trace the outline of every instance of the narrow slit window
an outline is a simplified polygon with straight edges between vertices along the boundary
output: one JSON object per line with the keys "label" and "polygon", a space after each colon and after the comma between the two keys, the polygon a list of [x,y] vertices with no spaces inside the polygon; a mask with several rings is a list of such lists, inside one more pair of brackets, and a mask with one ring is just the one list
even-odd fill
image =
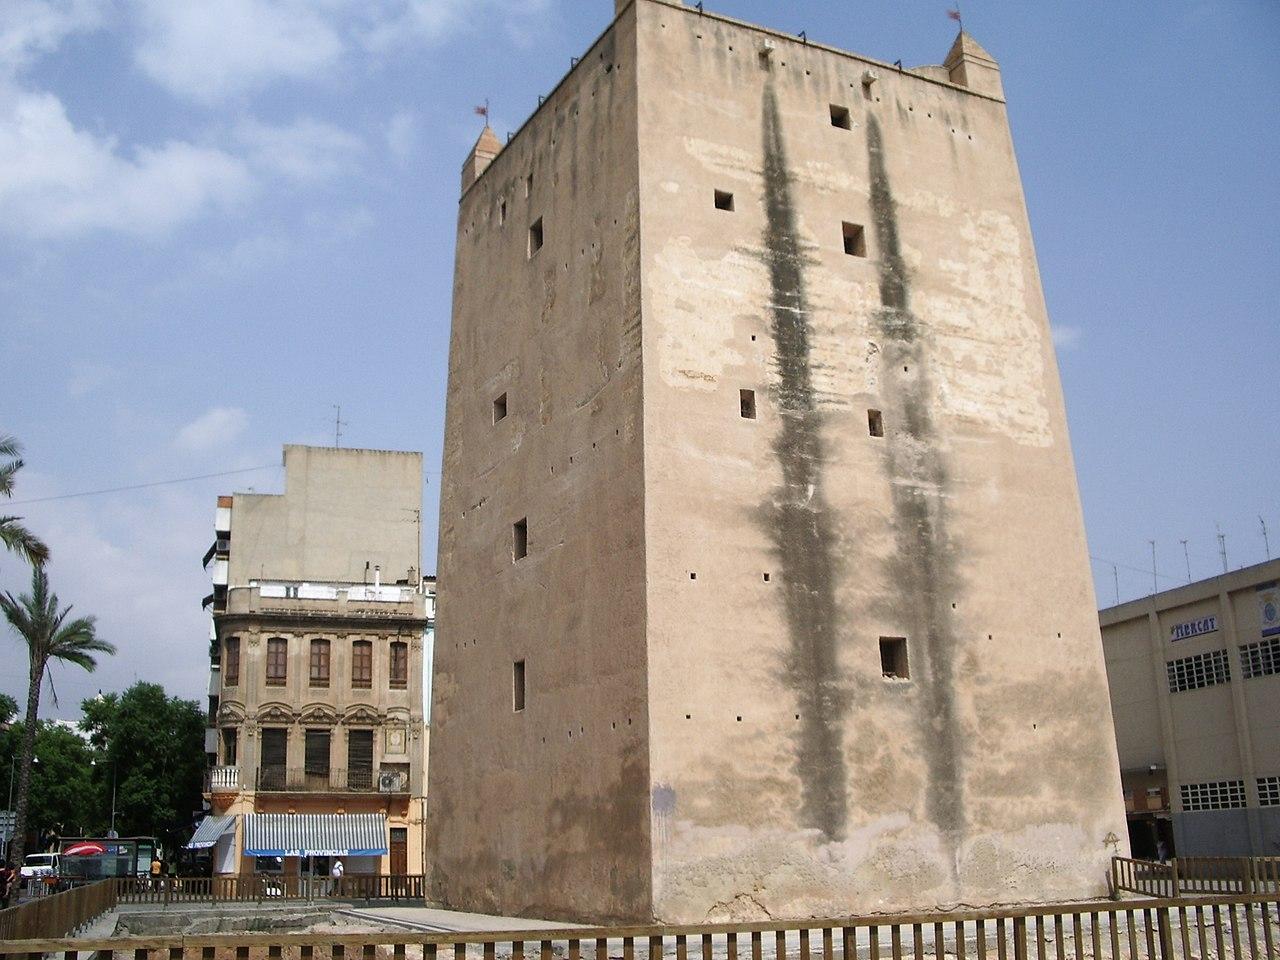
{"label": "narrow slit window", "polygon": [[533,174],[531,173],[526,176],[525,183],[525,196],[526,198],[531,196],[533,188]]}
{"label": "narrow slit window", "polygon": [[493,423],[496,424],[506,418],[508,410],[507,405],[507,394],[503,393],[493,401],[492,416],[493,414]]}
{"label": "narrow slit window", "polygon": [[513,712],[520,712],[524,710],[526,698],[526,665],[524,660],[518,660],[513,662]]}
{"label": "narrow slit window", "polygon": [[543,218],[539,217],[529,228],[528,237],[528,257],[531,258],[541,249],[544,243],[544,237]]}
{"label": "narrow slit window", "polygon": [[909,679],[908,656],[906,639],[899,637],[881,637],[879,643],[882,674],[885,678],[898,679]]}
{"label": "narrow slit window", "polygon": [[735,208],[734,203],[734,195],[730,192],[719,190],[714,190],[714,207],[719,210],[732,212]]}
{"label": "narrow slit window", "polygon": [[755,391],[751,389],[740,389],[740,416],[745,419],[756,419],[757,415]]}
{"label": "narrow slit window", "polygon": [[867,412],[869,436],[874,437],[884,437],[883,417],[881,411],[870,409]]}
{"label": "narrow slit window", "polygon": [[528,554],[528,526],[527,517],[513,523],[513,533],[512,552],[513,562],[525,558]]}
{"label": "narrow slit window", "polygon": [[865,231],[862,225],[847,222],[843,222],[842,226],[844,251],[847,255],[865,258],[867,254]]}
{"label": "narrow slit window", "polygon": [[850,130],[852,126],[850,112],[848,108],[840,105],[830,104],[830,118],[832,126],[845,130]]}
{"label": "narrow slit window", "polygon": [[507,203],[505,199],[500,201],[498,210],[499,216],[499,224],[504,226],[507,216]]}

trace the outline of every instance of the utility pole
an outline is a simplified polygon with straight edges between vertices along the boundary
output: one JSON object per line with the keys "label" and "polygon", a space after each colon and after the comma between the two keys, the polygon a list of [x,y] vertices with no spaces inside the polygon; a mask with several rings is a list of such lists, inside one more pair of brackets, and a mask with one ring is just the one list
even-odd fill
{"label": "utility pole", "polygon": [[1260,522],[1266,557],[1268,561],[1271,559],[1267,526],[1263,517],[1259,516],[1259,522]]}
{"label": "utility pole", "polygon": [[1112,564],[1113,570],[1113,579],[1115,595],[1115,602],[1118,606],[1120,602],[1120,596],[1118,576],[1118,567],[1114,563]]}
{"label": "utility pole", "polygon": [[1219,546],[1219,550],[1224,574],[1229,573],[1228,558],[1225,544],[1226,536],[1221,532],[1220,525],[1216,524],[1217,530],[1217,538]]}
{"label": "utility pole", "polygon": [[1188,540],[1183,539],[1179,541],[1183,547],[1184,553],[1184,558],[1186,565],[1187,582],[1191,583],[1192,579],[1191,570],[1189,561]]}
{"label": "utility pole", "polygon": [[1158,581],[1158,576],[1156,554],[1156,545],[1154,540],[1148,540],[1151,547],[1152,560],[1153,586],[1153,594],[1159,592]]}

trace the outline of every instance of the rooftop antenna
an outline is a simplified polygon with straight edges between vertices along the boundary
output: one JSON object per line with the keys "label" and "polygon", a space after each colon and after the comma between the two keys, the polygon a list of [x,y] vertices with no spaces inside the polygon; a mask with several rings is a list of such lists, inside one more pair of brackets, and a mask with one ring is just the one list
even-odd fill
{"label": "rooftop antenna", "polygon": [[1192,581],[1189,559],[1188,544],[1188,540],[1183,539],[1179,541],[1183,547],[1184,553],[1184,559],[1186,563],[1187,579],[1188,584]]}
{"label": "rooftop antenna", "polygon": [[340,448],[340,443],[342,436],[342,427],[349,425],[347,421],[342,420],[341,415],[341,406],[335,403],[334,408],[336,412],[335,417],[335,437],[334,448]]}
{"label": "rooftop antenna", "polygon": [[1156,545],[1154,540],[1149,540],[1152,557],[1153,589],[1153,593],[1159,593],[1158,582],[1158,576],[1156,554]]}
{"label": "rooftop antenna", "polygon": [[1229,571],[1227,552],[1225,544],[1226,537],[1221,531],[1220,524],[1216,523],[1217,533],[1217,538],[1219,546],[1219,551],[1222,563],[1224,575]]}
{"label": "rooftop antenna", "polygon": [[1118,568],[1116,564],[1112,562],[1113,572],[1113,579],[1116,605],[1119,605],[1120,601],[1120,596],[1118,576]]}
{"label": "rooftop antenna", "polygon": [[1263,517],[1259,516],[1259,522],[1260,522],[1266,557],[1268,561],[1271,559],[1267,526]]}

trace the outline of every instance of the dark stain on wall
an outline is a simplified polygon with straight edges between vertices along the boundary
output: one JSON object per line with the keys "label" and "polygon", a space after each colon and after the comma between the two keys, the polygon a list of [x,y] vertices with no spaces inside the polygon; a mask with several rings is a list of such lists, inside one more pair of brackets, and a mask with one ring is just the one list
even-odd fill
{"label": "dark stain on wall", "polygon": [[[928,769],[927,814],[955,849],[963,833],[965,818],[962,774],[962,738],[957,726],[954,680],[957,639],[950,607],[960,588],[956,565],[957,548],[948,531],[946,507],[947,472],[931,410],[931,396],[921,324],[910,307],[910,279],[902,255],[895,201],[887,172],[882,132],[876,117],[866,117],[873,230],[879,255],[879,289],[881,306],[874,318],[880,339],[881,381],[891,428],[886,431],[885,467],[890,483],[896,549],[888,561],[887,579],[895,593],[885,600],[886,612],[907,628],[912,677],[918,689],[919,737]],[[923,671],[913,667],[923,654]]]}
{"label": "dark stain on wall", "polygon": [[846,828],[848,796],[843,750],[844,705],[838,675],[832,520],[822,489],[823,443],[811,376],[809,315],[804,280],[805,257],[799,240],[784,139],[775,92],[771,83],[765,87],[763,107],[764,200],[767,224],[763,240],[771,287],[770,320],[778,379],[773,407],[781,422],[773,446],[783,477],[764,516],[780,563],[790,649],[784,674],[801,714],[794,769],[801,788],[801,823],[821,831],[827,839],[842,839]]}

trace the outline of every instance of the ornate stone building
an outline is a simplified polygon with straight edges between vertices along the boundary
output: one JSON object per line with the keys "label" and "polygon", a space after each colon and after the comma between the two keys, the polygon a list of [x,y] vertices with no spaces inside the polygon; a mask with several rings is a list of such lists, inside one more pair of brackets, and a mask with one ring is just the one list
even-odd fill
{"label": "ornate stone building", "polygon": [[284,451],[286,482],[284,495],[238,494],[218,499],[215,542],[204,559],[214,581],[211,653],[209,818],[201,827],[195,844],[213,848],[215,873],[328,874],[332,856],[343,856],[347,873],[421,874],[425,748],[423,658],[433,621],[434,595],[418,572],[421,481],[421,454],[289,446]]}

